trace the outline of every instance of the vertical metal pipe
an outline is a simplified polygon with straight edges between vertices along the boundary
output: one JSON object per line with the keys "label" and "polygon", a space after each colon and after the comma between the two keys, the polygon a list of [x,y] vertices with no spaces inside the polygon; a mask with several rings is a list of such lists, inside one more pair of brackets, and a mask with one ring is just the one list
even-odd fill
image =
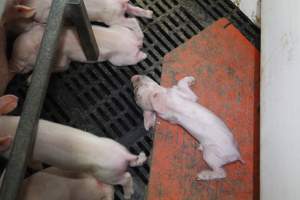
{"label": "vertical metal pipe", "polygon": [[61,30],[64,14],[65,0],[54,0],[51,7],[47,25],[37,60],[35,69],[32,78],[32,83],[29,88],[26,98],[20,121],[16,134],[14,143],[12,149],[4,178],[3,184],[0,191],[0,200],[14,200],[17,198],[24,175],[34,144],[36,136],[36,130],[41,110],[47,89],[52,66],[54,63],[55,54],[60,32]]}

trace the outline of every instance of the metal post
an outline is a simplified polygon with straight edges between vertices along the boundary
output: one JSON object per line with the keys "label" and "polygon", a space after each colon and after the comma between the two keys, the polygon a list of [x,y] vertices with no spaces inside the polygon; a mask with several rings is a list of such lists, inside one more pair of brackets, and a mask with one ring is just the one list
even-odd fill
{"label": "metal post", "polygon": [[6,170],[3,183],[0,192],[0,200],[15,200],[18,196],[21,184],[23,180],[25,171],[32,151],[36,136],[36,130],[46,92],[52,67],[54,63],[55,54],[64,15],[65,0],[54,0],[51,7],[47,25],[43,38],[39,54],[36,62],[36,66],[32,78],[32,83],[29,88],[26,98],[20,121],[16,134],[14,142]]}
{"label": "metal post", "polygon": [[66,15],[66,16],[71,23],[75,26],[76,26],[78,34],[80,39],[81,45],[84,51],[85,55],[88,60],[97,60],[99,55],[99,51],[91,26],[90,21],[85,19],[88,19],[86,8],[83,1],[81,0],[67,0]]}

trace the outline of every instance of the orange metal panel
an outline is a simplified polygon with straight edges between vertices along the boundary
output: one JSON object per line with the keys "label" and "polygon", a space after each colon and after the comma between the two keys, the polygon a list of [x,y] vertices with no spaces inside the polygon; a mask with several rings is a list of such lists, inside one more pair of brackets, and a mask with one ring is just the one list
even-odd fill
{"label": "orange metal panel", "polygon": [[202,158],[202,154],[198,149],[198,143],[188,133],[178,126],[166,122],[160,119],[156,128],[150,180],[148,191],[148,200],[194,200],[219,199],[223,200],[236,199],[243,200],[258,199],[259,193],[259,176],[258,172],[259,150],[259,135],[258,131],[259,121],[259,52],[236,28],[225,19],[221,19],[187,42],[165,56],[161,84],[166,87],[174,84],[181,78],[187,75],[192,75],[196,77],[196,84],[192,87],[199,97],[199,102],[211,110],[223,119],[232,131],[239,144],[242,157],[247,163],[243,164],[238,162],[226,165],[227,179],[205,182],[196,180],[196,175],[203,169],[207,167]]}

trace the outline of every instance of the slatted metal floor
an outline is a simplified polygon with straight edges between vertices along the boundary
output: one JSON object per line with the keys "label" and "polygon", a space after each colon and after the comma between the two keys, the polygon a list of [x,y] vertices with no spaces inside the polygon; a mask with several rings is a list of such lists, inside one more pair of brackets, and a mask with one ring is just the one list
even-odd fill
{"label": "slatted metal floor", "polygon": [[[42,118],[68,125],[85,130],[97,135],[112,138],[127,146],[131,152],[136,153],[144,150],[149,156],[152,146],[152,133],[144,131],[143,124],[142,112],[136,105],[134,101],[130,81],[130,77],[135,74],[146,74],[159,82],[161,74],[161,62],[164,55],[204,29],[207,26],[216,20],[222,17],[227,17],[258,49],[260,42],[260,30],[250,22],[248,18],[229,0],[130,0],[134,4],[154,11],[154,16],[153,20],[139,19],[145,34],[144,51],[148,54],[148,58],[135,66],[125,67],[115,67],[107,63],[90,64],[72,63],[69,70],[63,73],[53,75],[42,113]],[[151,162],[149,161],[142,167],[136,168],[132,168],[131,171],[134,176],[136,194],[135,192],[133,199],[144,199],[147,186]],[[20,104],[14,114],[19,114],[23,104],[27,88],[25,81],[26,77],[18,75],[10,85],[6,93],[15,94],[20,98]],[[122,193],[119,188],[116,193],[116,199],[122,199]]]}

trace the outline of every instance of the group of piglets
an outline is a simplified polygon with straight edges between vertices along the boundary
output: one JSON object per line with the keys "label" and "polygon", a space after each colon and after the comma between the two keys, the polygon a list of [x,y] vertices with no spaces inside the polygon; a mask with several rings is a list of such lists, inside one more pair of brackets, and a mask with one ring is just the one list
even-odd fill
{"label": "group of piglets", "polygon": [[[114,199],[113,185],[122,185],[125,199],[130,199],[134,192],[132,176],[128,171],[128,167],[142,166],[146,159],[146,155],[142,152],[138,155],[133,155],[122,145],[108,138],[102,138],[80,130],[43,120],[40,120],[31,163],[45,163],[54,167],[43,170],[24,180],[21,199],[31,200],[40,199],[48,200],[62,199],[66,200],[87,199]],[[0,96],[4,93],[7,85],[16,73],[28,73],[32,71],[38,54],[46,24],[52,0],[7,0],[5,11],[1,17],[0,26]],[[100,54],[96,61],[108,61],[117,66],[133,65],[145,59],[147,55],[141,51],[144,35],[137,20],[134,16],[152,18],[152,11],[143,9],[129,4],[128,0],[84,0],[90,21],[102,22],[108,26],[92,26]],[[72,61],[86,62],[87,60],[80,44],[76,30],[72,27],[64,27],[60,36],[57,59],[53,71],[63,71],[67,69],[68,64]],[[2,115],[13,110],[17,105],[17,97],[12,95],[5,95],[0,98],[0,151],[4,152],[11,146],[18,123],[19,117]],[[8,34],[14,34],[16,38],[13,43],[10,59],[8,60],[6,39]],[[126,14],[134,17],[125,17]]]}
{"label": "group of piglets", "polygon": [[[143,151],[138,155],[131,154],[125,147],[111,139],[96,136],[92,134],[74,128],[43,120],[39,120],[37,135],[33,152],[32,159],[32,163],[43,162],[54,167],[37,173],[25,180],[23,184],[21,196],[23,200],[48,200],[56,200],[65,199],[63,200],[102,199],[110,200],[114,198],[112,185],[122,185],[125,199],[130,199],[134,192],[132,175],[127,171],[129,167],[134,167],[143,165],[146,160],[146,156]],[[10,147],[14,137],[19,120],[19,116],[5,116],[4,114],[8,113],[13,110],[17,105],[17,97],[12,95],[0,96],[0,151],[3,152]]]}
{"label": "group of piglets", "polygon": [[[0,34],[1,48],[1,62],[5,62],[0,68],[1,85],[0,96],[5,89],[8,82],[16,73],[28,73],[32,71],[35,64],[41,43],[51,5],[53,0],[8,0],[6,11],[1,20]],[[92,28],[99,50],[99,57],[95,62],[108,61],[116,66],[122,66],[133,65],[145,59],[148,56],[142,51],[144,35],[135,16],[147,18],[152,18],[153,11],[144,9],[129,4],[128,0],[84,0],[88,16],[91,21],[102,22],[108,26],[99,26],[93,25]],[[56,62],[52,72],[58,72],[66,70],[70,61],[86,62],[87,60],[80,44],[79,38],[74,27],[65,25],[60,36]],[[5,38],[5,32],[16,35],[12,48],[11,57],[7,62]],[[133,17],[126,17],[125,14],[128,14]]]}
{"label": "group of piglets", "polygon": [[[43,120],[40,120],[31,163],[44,163],[54,166],[41,171],[23,181],[21,198],[25,200],[46,199],[73,199],[113,199],[114,195],[113,185],[122,185],[125,199],[130,199],[133,193],[133,180],[127,168],[141,166],[146,160],[146,155],[142,152],[138,155],[133,155],[122,145],[110,139],[98,137],[94,135],[74,128]],[[222,120],[209,110],[197,103],[198,98],[190,87],[196,80],[192,77],[186,77],[179,81],[177,85],[170,88],[164,88],[148,77],[140,75],[134,75],[131,80],[133,85],[136,103],[144,110],[144,126],[147,131],[155,125],[156,117],[158,116],[172,123],[181,125],[199,141],[199,150],[203,152],[203,158],[211,169],[202,171],[197,175],[197,180],[209,180],[225,178],[227,173],[222,166],[235,161],[244,162],[241,157],[232,133]],[[1,88],[0,93],[4,91],[7,83],[15,73],[27,73],[32,71],[38,53],[52,0],[17,0],[9,1],[7,9],[1,20],[0,29],[1,50],[0,83]],[[92,26],[100,52],[98,61],[108,61],[117,66],[132,65],[146,58],[146,54],[141,51],[143,40],[143,34],[136,18],[130,17],[124,17],[126,13],[136,16],[152,18],[152,11],[129,5],[128,0],[84,0],[90,20],[104,22],[109,27]],[[60,37],[58,59],[53,71],[63,71],[71,61],[85,62],[86,58],[78,40],[78,35],[73,27],[65,27]],[[17,106],[17,97],[10,95],[0,96],[0,151],[4,152],[11,146],[19,119],[15,116],[4,116]],[[11,58],[8,62],[5,52],[5,31],[11,31],[19,35],[14,43]]]}

